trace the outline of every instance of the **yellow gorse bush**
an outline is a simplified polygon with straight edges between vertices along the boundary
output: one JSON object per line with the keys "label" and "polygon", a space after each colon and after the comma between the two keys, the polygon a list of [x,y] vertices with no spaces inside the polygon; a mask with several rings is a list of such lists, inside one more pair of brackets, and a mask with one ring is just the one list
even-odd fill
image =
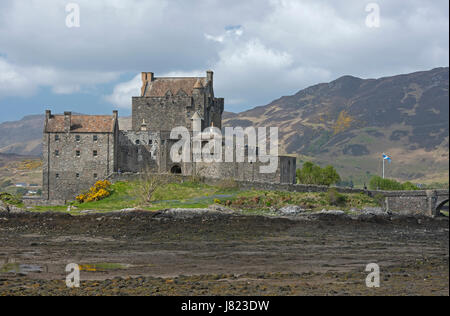
{"label": "yellow gorse bush", "polygon": [[88,192],[81,194],[76,197],[76,200],[80,202],[80,203],[96,201],[102,200],[110,195],[110,191],[111,183],[107,180],[100,180],[95,183],[93,187],[90,188]]}

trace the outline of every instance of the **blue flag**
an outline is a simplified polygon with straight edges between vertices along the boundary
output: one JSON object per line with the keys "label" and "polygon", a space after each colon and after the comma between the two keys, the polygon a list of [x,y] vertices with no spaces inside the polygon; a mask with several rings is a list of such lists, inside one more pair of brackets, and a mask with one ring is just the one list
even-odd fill
{"label": "blue flag", "polygon": [[393,159],[389,156],[385,154],[383,154],[383,158],[384,160],[388,160],[390,163],[392,160]]}

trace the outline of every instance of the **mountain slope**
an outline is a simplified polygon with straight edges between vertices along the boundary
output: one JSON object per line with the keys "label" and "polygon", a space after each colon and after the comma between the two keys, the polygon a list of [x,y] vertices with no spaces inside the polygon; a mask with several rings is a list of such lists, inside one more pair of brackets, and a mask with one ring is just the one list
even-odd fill
{"label": "mountain slope", "polygon": [[[386,175],[402,180],[413,180],[424,183],[433,181],[448,182],[449,142],[449,68],[437,68],[433,70],[377,79],[362,79],[350,76],[344,76],[332,82],[319,84],[300,91],[294,95],[280,98],[267,105],[258,107],[238,114],[225,112],[223,116],[225,126],[279,126],[281,152],[298,155],[299,159],[299,167],[302,161],[311,160],[323,165],[330,164],[334,165],[344,177],[360,184],[368,181],[371,174],[380,174],[382,167],[381,155],[384,151],[393,157],[393,163],[386,165]],[[32,115],[15,122],[7,122],[0,124],[0,153],[13,153],[25,155],[40,155],[42,151],[41,144],[44,115]],[[131,118],[121,117],[119,124],[122,129],[127,129]]]}
{"label": "mountain slope", "polygon": [[44,115],[29,115],[18,121],[10,122],[5,122],[0,124],[0,153],[12,153],[26,155],[40,155],[42,152],[42,136],[44,120]]}
{"label": "mountain slope", "polygon": [[393,156],[393,163],[387,166],[388,175],[403,180],[414,180],[426,182],[433,180],[448,180],[449,140],[449,96],[448,92],[449,76],[449,68],[438,68],[434,70],[377,79],[362,79],[350,76],[344,76],[332,82],[319,84],[300,91],[294,95],[283,97],[268,104],[237,114],[226,112],[224,126],[279,126],[281,148],[283,152],[298,155],[302,159],[313,160],[322,164],[332,163],[347,177],[353,176],[357,182],[367,181],[370,174],[381,174],[381,153],[386,152]]}

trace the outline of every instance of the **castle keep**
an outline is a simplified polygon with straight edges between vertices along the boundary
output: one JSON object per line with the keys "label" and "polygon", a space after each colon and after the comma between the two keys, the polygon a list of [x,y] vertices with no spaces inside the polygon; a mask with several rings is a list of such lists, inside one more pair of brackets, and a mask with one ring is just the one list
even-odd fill
{"label": "castle keep", "polygon": [[[206,77],[172,78],[155,77],[151,72],[142,73],[141,95],[132,99],[131,130],[122,130],[119,125],[117,110],[111,115],[76,115],[66,111],[63,115],[53,115],[50,111],[46,111],[43,142],[43,198],[47,200],[73,200],[75,196],[91,187],[98,180],[104,179],[114,173],[131,173],[148,172],[162,174],[196,175],[220,179],[232,178],[237,180],[279,183],[295,183],[296,160],[292,157],[282,156],[274,157],[278,162],[278,169],[272,173],[259,173],[261,162],[251,162],[246,159],[242,162],[191,162],[173,162],[170,155],[170,148],[179,140],[170,138],[170,132],[173,128],[183,126],[192,134],[195,124],[203,130],[211,126],[222,129],[222,114],[224,110],[224,98],[215,98],[213,87],[213,71],[207,71]],[[250,149],[246,147],[245,152],[247,158]]]}

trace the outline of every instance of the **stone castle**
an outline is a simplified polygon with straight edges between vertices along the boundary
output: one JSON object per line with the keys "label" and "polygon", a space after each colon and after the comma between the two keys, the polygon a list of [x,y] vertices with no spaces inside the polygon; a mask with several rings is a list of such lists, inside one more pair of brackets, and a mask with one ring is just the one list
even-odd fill
{"label": "stone castle", "polygon": [[[260,162],[252,162],[247,159],[243,162],[173,162],[170,155],[170,148],[179,140],[170,138],[170,132],[173,128],[182,126],[192,132],[195,124],[201,125],[201,130],[211,126],[222,129],[222,114],[224,110],[224,98],[215,98],[213,86],[213,72],[208,70],[205,77],[174,78],[164,77],[156,77],[150,72],[142,73],[141,96],[132,98],[132,109],[131,130],[120,130],[117,110],[111,115],[76,115],[66,111],[63,115],[54,115],[48,110],[46,111],[43,141],[43,200],[73,200],[75,196],[91,187],[98,180],[105,179],[116,173],[132,173],[147,172],[165,174],[197,175],[210,178],[277,183],[295,183],[296,161],[295,157],[277,156],[278,164],[277,170],[272,173],[259,173],[259,167],[264,164]],[[249,148],[245,148],[247,158]]]}

